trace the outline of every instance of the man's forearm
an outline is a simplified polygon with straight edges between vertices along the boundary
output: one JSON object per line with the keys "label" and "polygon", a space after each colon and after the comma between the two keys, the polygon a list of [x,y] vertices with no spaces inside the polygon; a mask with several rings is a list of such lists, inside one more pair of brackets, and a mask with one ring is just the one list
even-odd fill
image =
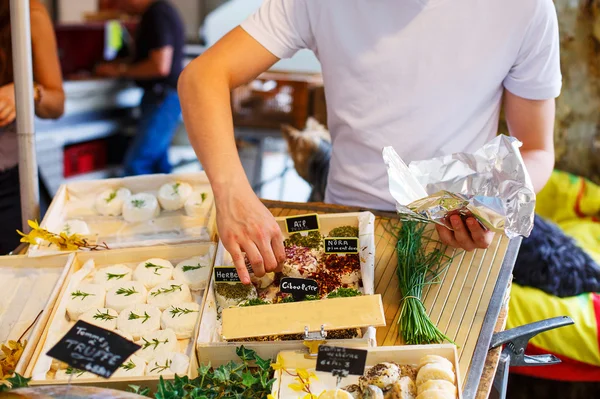
{"label": "man's forearm", "polygon": [[522,156],[536,193],[542,190],[542,189],[548,181],[552,173],[554,166],[554,153],[552,152],[541,150],[522,150]]}
{"label": "man's forearm", "polygon": [[234,136],[232,114],[230,104],[230,90],[227,76],[198,60],[188,66],[181,75],[178,86],[183,115],[190,140],[193,147],[208,176],[216,198],[220,197],[229,188],[237,184],[249,185],[238,154]]}
{"label": "man's forearm", "polygon": [[164,72],[160,70],[159,66],[151,59],[147,59],[136,63],[125,66],[122,72],[122,77],[127,78],[139,80],[146,80],[160,78],[166,76]]}

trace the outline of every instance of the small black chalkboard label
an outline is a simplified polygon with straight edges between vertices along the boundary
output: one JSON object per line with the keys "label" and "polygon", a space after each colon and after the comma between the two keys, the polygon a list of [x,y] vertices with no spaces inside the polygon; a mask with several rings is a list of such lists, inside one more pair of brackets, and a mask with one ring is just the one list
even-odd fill
{"label": "small black chalkboard label", "polygon": [[295,301],[299,301],[304,300],[307,295],[319,295],[319,288],[318,284],[315,280],[309,279],[297,278],[283,277],[280,282],[280,291],[284,293],[288,293],[292,295]]}
{"label": "small black chalkboard label", "polygon": [[80,320],[75,324],[57,344],[48,351],[48,356],[63,362],[74,368],[92,373],[104,378],[108,378],[134,353],[141,347],[116,333],[90,324]]}
{"label": "small black chalkboard label", "polygon": [[329,372],[336,376],[344,377],[348,375],[357,375],[362,376],[364,373],[367,356],[367,351],[363,350],[321,345],[318,352],[316,371]]}
{"label": "small black chalkboard label", "polygon": [[215,282],[225,282],[230,283],[241,282],[239,276],[235,267],[231,266],[214,266],[214,276]]}
{"label": "small black chalkboard label", "polygon": [[324,241],[325,253],[330,254],[358,254],[358,238],[341,238],[325,238]]}
{"label": "small black chalkboard label", "polygon": [[308,232],[313,231],[319,230],[320,228],[318,216],[317,214],[312,214],[310,215],[295,216],[286,218],[286,228],[288,233]]}

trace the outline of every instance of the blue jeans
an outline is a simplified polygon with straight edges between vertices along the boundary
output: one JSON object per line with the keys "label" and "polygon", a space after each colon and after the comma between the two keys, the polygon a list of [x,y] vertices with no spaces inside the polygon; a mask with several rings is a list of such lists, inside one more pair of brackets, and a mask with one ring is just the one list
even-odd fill
{"label": "blue jeans", "polygon": [[181,119],[181,108],[177,92],[170,88],[161,97],[148,90],[144,94],[141,104],[141,118],[136,136],[128,149],[124,162],[124,171],[127,176],[161,173],[169,173],[173,170],[168,158],[168,150]]}

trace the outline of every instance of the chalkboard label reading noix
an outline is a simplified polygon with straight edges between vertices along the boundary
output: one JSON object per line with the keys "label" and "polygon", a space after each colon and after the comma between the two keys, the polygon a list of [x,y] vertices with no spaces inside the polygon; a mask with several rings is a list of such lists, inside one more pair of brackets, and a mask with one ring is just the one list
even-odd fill
{"label": "chalkboard label reading noix", "polygon": [[307,295],[315,295],[315,296],[319,294],[319,288],[318,284],[315,280],[309,279],[297,278],[283,277],[280,282],[280,291],[283,293],[287,293],[291,294],[295,301],[300,301],[304,300]]}
{"label": "chalkboard label reading noix", "polygon": [[236,283],[241,282],[240,278],[235,267],[233,266],[214,266],[214,278],[215,282]]}
{"label": "chalkboard label reading noix", "polygon": [[312,214],[310,215],[295,216],[286,218],[286,228],[288,233],[308,232],[312,231],[316,231],[320,229],[319,220],[317,214]]}
{"label": "chalkboard label reading noix", "polygon": [[141,347],[116,333],[103,329],[80,320],[74,325],[58,343],[47,352],[48,356],[63,362],[74,368],[92,373],[104,378],[108,378],[134,353]]}
{"label": "chalkboard label reading noix", "polygon": [[341,238],[325,238],[324,241],[325,253],[330,254],[358,254],[358,238]]}
{"label": "chalkboard label reading noix", "polygon": [[364,350],[346,348],[323,345],[319,347],[317,360],[316,371],[328,372],[335,376],[342,377],[350,375],[355,375],[362,376],[364,373],[368,351]]}

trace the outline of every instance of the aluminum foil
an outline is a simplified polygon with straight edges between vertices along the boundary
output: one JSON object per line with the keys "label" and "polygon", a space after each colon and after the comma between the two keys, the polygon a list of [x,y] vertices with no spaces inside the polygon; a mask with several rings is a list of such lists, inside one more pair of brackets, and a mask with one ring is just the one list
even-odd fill
{"label": "aluminum foil", "polygon": [[388,169],[389,189],[397,204],[398,212],[410,218],[449,226],[445,217],[456,213],[465,216],[471,215],[489,230],[505,234],[510,238],[529,235],[533,226],[535,207],[535,192],[519,150],[522,143],[514,138],[503,135],[499,135],[474,153],[459,153],[423,161],[413,162],[407,166],[391,146],[383,149],[383,157]]}

